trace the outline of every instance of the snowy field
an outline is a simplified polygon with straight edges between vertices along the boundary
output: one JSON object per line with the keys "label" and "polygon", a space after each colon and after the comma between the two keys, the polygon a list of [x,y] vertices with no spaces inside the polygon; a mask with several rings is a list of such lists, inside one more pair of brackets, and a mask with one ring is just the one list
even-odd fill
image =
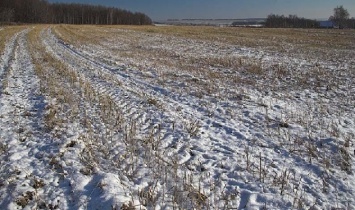
{"label": "snowy field", "polygon": [[242,28],[186,27],[130,27],[126,26],[106,27],[57,25],[53,26],[5,27],[0,32],[0,209],[355,209],[355,59],[355,30],[246,29]]}

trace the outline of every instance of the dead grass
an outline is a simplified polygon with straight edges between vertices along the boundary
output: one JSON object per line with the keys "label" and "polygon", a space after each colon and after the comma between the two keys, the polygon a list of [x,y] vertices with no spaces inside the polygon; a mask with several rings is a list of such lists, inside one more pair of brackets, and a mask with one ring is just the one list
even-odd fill
{"label": "dead grass", "polygon": [[85,26],[64,25],[59,25],[55,27],[54,26],[54,30],[58,36],[60,38],[64,41],[68,43],[92,43],[96,40],[91,37],[92,36],[96,34],[92,34],[91,36],[83,35],[87,32],[84,29],[87,27]]}
{"label": "dead grass", "polygon": [[194,26],[167,26],[163,27],[147,26],[78,26],[62,25],[56,28],[59,31],[66,31],[76,37],[75,40],[86,41],[90,42],[107,39],[107,36],[112,36],[123,33],[126,31],[132,31],[143,32],[149,34],[156,34],[210,41],[216,41],[224,43],[233,44],[251,47],[275,47],[275,43],[278,49],[283,49],[285,43],[295,46],[309,47],[310,48],[316,47],[334,49],[335,46],[338,49],[351,49],[354,47],[355,39],[355,30],[334,30],[312,29],[278,29],[256,28],[234,28],[228,27],[222,28],[218,27]]}
{"label": "dead grass", "polygon": [[239,44],[243,46],[256,47],[260,46],[269,47],[276,44],[278,48],[282,48],[283,43],[288,43],[294,45],[300,45],[308,47],[317,47],[334,49],[334,47],[341,49],[351,49],[354,47],[355,39],[355,30],[340,30],[308,29],[279,29],[257,28],[232,28],[226,27],[222,28],[218,27],[209,27],[203,26],[199,27],[193,26],[168,26],[164,27],[146,26],[138,27],[140,26],[120,26],[112,27],[111,25],[110,29],[117,29],[117,28],[155,34],[162,34],[187,38],[192,38],[200,40],[215,41],[224,42],[232,44]]}
{"label": "dead grass", "polygon": [[[222,44],[229,44],[276,50],[280,52],[292,54],[306,54],[310,58],[315,56],[330,59],[343,59],[343,56],[352,57],[353,52],[346,53],[345,51],[354,47],[355,39],[355,32],[351,30],[293,29],[237,28],[202,27],[172,26],[161,27],[147,26],[79,26],[59,25],[54,30],[59,37],[69,44],[88,45],[93,45],[101,47],[106,43],[121,43],[125,46],[118,49],[105,47],[111,56],[116,54],[115,58],[124,63],[128,60],[146,60],[150,62],[143,64],[132,62],[129,66],[144,71],[148,66],[157,70],[160,74],[157,83],[163,86],[167,80],[174,80],[176,70],[190,74],[207,82],[195,82],[187,80],[190,85],[200,90],[198,95],[202,95],[208,84],[232,84],[241,83],[252,86],[256,86],[255,81],[266,74],[274,75],[279,80],[296,76],[298,82],[303,85],[299,87],[311,86],[310,77],[303,75],[295,75],[282,66],[275,66],[265,70],[261,60],[232,56],[217,57],[208,55],[198,57],[187,54],[178,54],[173,49],[157,48],[151,48],[149,43],[142,43],[143,37],[162,36],[162,42],[179,38],[188,38],[198,42],[204,41],[210,44],[218,43]],[[218,72],[218,68],[226,68],[232,70],[230,75],[223,72]],[[217,89],[209,88],[208,92],[218,94]],[[345,54],[339,53],[333,49],[343,49]],[[287,89],[287,86],[281,86],[277,89]],[[264,81],[270,83],[274,77]],[[155,40],[154,45],[158,44],[159,40]],[[107,80],[111,78],[104,75]],[[259,88],[263,88],[263,82]]]}
{"label": "dead grass", "polygon": [[8,27],[4,27],[1,31],[0,29],[0,56],[3,52],[5,47],[6,42],[15,34],[26,28],[25,26],[6,26]]}

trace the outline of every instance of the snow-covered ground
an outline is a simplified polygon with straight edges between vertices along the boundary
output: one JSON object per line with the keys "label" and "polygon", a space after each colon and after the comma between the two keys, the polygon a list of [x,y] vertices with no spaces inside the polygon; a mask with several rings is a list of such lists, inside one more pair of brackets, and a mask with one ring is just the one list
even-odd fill
{"label": "snow-covered ground", "polygon": [[262,47],[252,48],[221,41],[212,41],[109,27],[75,28],[58,27],[25,29],[8,40],[0,64],[0,140],[1,179],[0,186],[0,209],[29,208],[58,209],[128,209],[133,206],[137,209],[200,209],[287,209],[298,208],[329,209],[336,208],[355,209],[354,145],[355,129],[355,86],[354,49],[328,49],[317,57],[317,48],[303,53],[298,46],[288,45],[290,50],[272,51]]}
{"label": "snow-covered ground", "polygon": [[[48,163],[43,157],[47,154],[56,149],[54,143],[51,138],[43,129],[43,122],[41,122],[46,104],[45,98],[39,92],[39,81],[34,72],[34,68],[28,50],[28,45],[26,39],[28,29],[15,35],[7,44],[5,53],[2,57],[1,76],[1,104],[0,108],[1,146],[1,186],[0,190],[1,198],[1,209],[18,209],[18,206],[25,205],[27,198],[31,201],[29,204],[34,205],[34,203],[41,204],[37,199],[43,195],[53,200],[60,199],[60,195],[63,195],[63,191],[58,188],[60,176],[47,167]],[[43,184],[48,185],[43,188]]]}

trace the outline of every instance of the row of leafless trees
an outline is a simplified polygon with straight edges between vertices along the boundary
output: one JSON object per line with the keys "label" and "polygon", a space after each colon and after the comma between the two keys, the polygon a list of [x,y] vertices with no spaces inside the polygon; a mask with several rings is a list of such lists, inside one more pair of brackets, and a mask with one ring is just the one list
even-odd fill
{"label": "row of leafless trees", "polygon": [[147,25],[152,24],[152,20],[146,15],[142,13],[135,13],[125,10],[109,7],[80,4],[71,4],[57,3],[53,4],[49,3],[45,0],[0,0],[0,22],[11,23],[11,22],[22,23],[53,23],[57,24],[61,23],[66,24],[99,24],[101,25],[118,24]]}
{"label": "row of leafless trees", "polygon": [[319,23],[318,21],[304,18],[297,17],[296,15],[289,15],[288,17],[283,15],[278,15],[272,14],[268,16],[265,23],[265,27],[278,28],[317,28],[319,27]]}

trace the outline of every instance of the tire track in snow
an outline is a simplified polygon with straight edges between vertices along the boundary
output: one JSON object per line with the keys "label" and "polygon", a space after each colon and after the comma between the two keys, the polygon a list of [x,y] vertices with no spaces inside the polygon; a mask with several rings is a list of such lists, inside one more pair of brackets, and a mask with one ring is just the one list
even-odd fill
{"label": "tire track in snow", "polygon": [[45,131],[43,127],[43,119],[46,102],[44,97],[39,92],[39,80],[35,74],[34,69],[28,49],[27,42],[27,35],[29,31],[28,29],[19,33],[13,37],[7,47],[4,65],[7,72],[5,80],[7,84],[5,88],[6,93],[0,97],[0,126],[2,129],[0,136],[1,142],[6,149],[1,155],[1,167],[0,172],[2,179],[0,191],[0,209],[14,209],[18,208],[18,204],[39,208],[48,207],[50,205],[64,208],[68,205],[66,188],[62,188],[64,183],[61,179],[63,177],[50,168],[49,163],[51,154],[55,154],[56,146],[57,145]]}
{"label": "tire track in snow", "polygon": [[15,50],[15,46],[17,42],[17,39],[18,35],[22,32],[18,32],[9,40],[5,46],[5,50],[2,56],[1,55],[0,70],[0,98],[3,93],[3,82],[5,78],[10,66],[11,60],[13,58]]}

